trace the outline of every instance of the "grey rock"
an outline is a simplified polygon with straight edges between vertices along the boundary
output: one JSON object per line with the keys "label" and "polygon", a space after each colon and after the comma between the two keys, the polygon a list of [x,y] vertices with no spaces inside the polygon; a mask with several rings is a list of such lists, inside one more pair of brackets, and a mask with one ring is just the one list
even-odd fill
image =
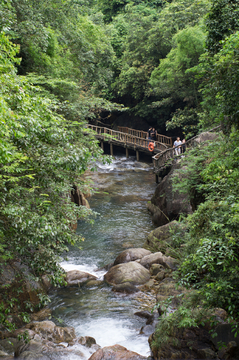
{"label": "grey rock", "polygon": [[177,266],[177,261],[174,259],[170,257],[168,257],[164,255],[160,252],[156,252],[158,253],[151,254],[146,256],[141,259],[140,264],[146,268],[149,269],[152,265],[153,264],[160,264],[166,268],[174,270],[176,270]]}
{"label": "grey rock", "polygon": [[66,281],[68,286],[72,286],[80,284],[86,282],[90,280],[96,280],[97,278],[97,277],[93,275],[86,272],[81,271],[77,270],[71,270],[66,273]]}
{"label": "grey rock", "polygon": [[119,264],[137,260],[138,259],[140,259],[145,256],[151,254],[151,252],[150,251],[143,248],[133,248],[125,250],[118,255],[114,263],[114,266]]}
{"label": "grey rock", "polygon": [[132,261],[127,263],[121,264],[114,266],[105,274],[104,278],[106,282],[112,285],[122,284],[128,282],[134,285],[138,285],[145,284],[150,278],[150,274],[148,270],[144,267],[138,263],[134,261]]}

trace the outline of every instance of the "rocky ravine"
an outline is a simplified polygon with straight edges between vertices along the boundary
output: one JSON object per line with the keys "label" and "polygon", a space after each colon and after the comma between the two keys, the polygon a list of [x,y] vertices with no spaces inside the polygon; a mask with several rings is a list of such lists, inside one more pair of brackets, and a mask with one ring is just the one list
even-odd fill
{"label": "rocky ravine", "polygon": [[[70,327],[61,327],[57,326],[51,321],[45,319],[51,315],[46,308],[31,317],[33,321],[20,329],[10,334],[2,333],[2,340],[0,340],[0,357],[7,359],[13,359],[13,356],[23,359],[51,359],[51,354],[58,352],[60,356],[71,354],[85,360],[84,347],[82,352],[73,345],[80,344],[87,349],[88,353],[95,353],[89,358],[95,360],[112,359],[123,359],[142,360],[147,358],[128,350],[121,346],[117,345],[101,349],[92,337],[76,337],[74,329]],[[170,275],[177,265],[176,260],[170,257],[164,256],[161,252],[153,253],[145,249],[133,248],[124,251],[116,258],[115,262],[105,276],[105,280],[111,285],[113,291],[129,294],[136,293],[140,298],[140,293],[151,291],[154,295],[157,287],[162,282],[166,283],[171,281]],[[66,276],[67,286],[77,286],[80,284],[94,281],[98,282],[95,277],[87,273],[75,270],[67,272]],[[136,316],[144,317],[147,325],[140,330],[149,336],[154,330],[157,316],[153,315],[149,312],[145,311],[139,311]],[[25,343],[23,339],[19,341],[18,336],[20,334],[27,335],[29,342]]]}
{"label": "rocky ravine", "polygon": [[[146,360],[146,358],[119,345],[100,348],[92,337],[77,337],[73,328],[56,326],[53,322],[48,320],[40,321],[49,316],[49,311],[43,310],[32,317],[34,321],[13,333],[6,339],[0,340],[0,357],[10,360],[14,358],[35,360],[39,359],[48,360],[58,353],[60,357],[70,355],[84,359],[97,360],[118,360],[122,359],[137,360]],[[177,287],[172,275],[177,266],[177,260],[160,252],[152,253],[148,250],[139,248],[132,248],[122,252],[116,259],[113,265],[105,275],[105,280],[112,286],[112,290],[129,294],[135,293],[140,297],[145,292],[151,292],[158,301],[164,300],[169,296],[175,296],[187,291]],[[194,328],[179,330],[175,329],[180,345],[157,348],[153,342],[154,336],[153,332],[158,322],[158,316],[147,311],[140,311],[134,314],[145,318],[146,324],[140,331],[150,335],[149,339],[154,359],[226,359],[236,359],[235,354],[238,348],[237,339],[230,341],[230,330],[224,322],[225,312],[218,310],[217,315],[221,322],[218,332],[220,333],[217,339],[227,334],[228,346],[221,354],[206,328]],[[68,286],[75,286],[79,283],[95,281],[90,274],[70,270],[67,275]],[[29,342],[19,341],[17,335],[28,333]],[[177,297],[170,310],[174,311],[177,307]],[[80,344],[81,348],[74,346]]]}

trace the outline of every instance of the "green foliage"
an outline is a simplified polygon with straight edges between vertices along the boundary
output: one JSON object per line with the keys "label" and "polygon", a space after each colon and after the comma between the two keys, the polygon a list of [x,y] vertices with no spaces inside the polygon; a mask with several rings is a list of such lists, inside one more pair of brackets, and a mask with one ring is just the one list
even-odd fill
{"label": "green foliage", "polygon": [[[216,104],[218,109],[223,117],[222,121],[229,132],[233,125],[234,126],[239,127],[238,106],[238,96],[239,90],[238,85],[239,77],[238,72],[239,50],[239,31],[237,31],[229,37],[229,38],[222,42],[222,49],[214,57],[213,71],[211,78],[211,82],[216,99]],[[208,91],[207,86],[205,91]]]}
{"label": "green foliage", "polygon": [[68,194],[74,184],[84,186],[81,176],[92,161],[92,155],[95,160],[101,156],[101,151],[92,135],[84,136],[84,122],[69,122],[57,114],[54,110],[58,106],[56,101],[41,97],[39,89],[31,85],[27,79],[16,75],[11,60],[16,48],[2,35],[2,43],[8,45],[9,49],[5,46],[5,54],[1,62],[5,64],[0,78],[2,86],[0,91],[1,113],[0,131],[1,135],[0,170],[0,191],[1,205],[0,209],[1,227],[1,256],[5,259],[14,256],[20,256],[23,263],[28,264],[38,276],[44,273],[53,274],[60,274],[57,256],[67,249],[66,244],[73,243],[79,239],[71,229],[71,224],[77,221],[79,217],[86,218],[90,211],[83,207],[78,207],[72,203]]}
{"label": "green foliage", "polygon": [[[188,177],[181,186],[187,189],[191,194],[195,193],[195,188],[201,196],[201,204],[198,203],[195,212],[186,219],[186,223],[188,230],[186,237],[185,258],[178,271],[178,275],[180,278],[180,283],[187,286],[192,286],[197,289],[203,305],[207,307],[220,307],[225,309],[231,318],[238,319],[239,313],[239,306],[238,297],[239,293],[238,282],[239,271],[238,264],[238,255],[239,251],[238,244],[239,207],[238,188],[238,150],[239,146],[238,137],[238,132],[233,132],[228,140],[224,138],[202,148],[198,148],[194,151],[195,159],[191,156],[186,159]],[[201,159],[200,164],[198,167],[198,159]],[[195,154],[196,150],[199,156]]]}
{"label": "green foliage", "polygon": [[78,82],[84,82],[84,86],[88,88],[92,87],[98,92],[107,88],[109,82],[112,77],[112,69],[114,61],[114,54],[106,29],[103,23],[103,19],[95,15],[90,18],[90,6],[93,5],[93,1],[64,1],[60,0],[56,1],[42,1],[39,3],[32,0],[27,1],[22,0],[18,1],[12,0],[13,10],[17,21],[13,25],[12,29],[16,35],[17,42],[21,44],[21,50],[20,54],[22,61],[19,67],[19,73],[24,75],[29,72],[33,72],[50,77]]}
{"label": "green foliage", "polygon": [[183,134],[186,139],[188,139],[194,136],[198,131],[198,125],[199,121],[197,112],[195,108],[192,108],[188,109],[187,107],[182,110],[183,109],[177,109],[174,113],[171,120],[166,122],[166,129],[168,130],[172,129],[179,128],[183,130]]}
{"label": "green foliage", "polygon": [[[20,45],[20,56],[22,60],[18,67],[19,73],[24,75],[34,72],[38,76],[46,78],[33,83],[43,86],[49,92],[54,94],[60,100],[62,112],[69,119],[77,117],[77,113],[81,112],[81,101],[75,97],[79,89],[86,103],[92,103],[95,96],[123,103],[128,107],[131,114],[157,122],[161,129],[165,129],[165,122],[172,117],[175,109],[183,110],[186,106],[188,111],[197,106],[198,101],[197,86],[194,86],[193,76],[185,74],[185,80],[176,90],[174,86],[169,87],[169,92],[173,88],[171,97],[167,94],[161,95],[157,92],[158,85],[151,88],[150,78],[153,71],[158,67],[160,60],[165,58],[175,45],[174,36],[186,27],[193,27],[198,25],[209,8],[210,4],[209,0],[191,1],[187,0],[169,1],[156,0],[152,1],[128,1],[118,0],[109,2],[102,0],[97,1],[93,0],[64,0],[50,1],[44,0],[39,3],[33,0],[14,0],[10,3],[5,0],[5,8],[9,8],[8,14],[9,22],[8,33],[14,34],[14,41]],[[104,16],[111,21],[110,25],[104,24]],[[173,56],[169,68],[175,68]],[[105,103],[103,107],[107,108],[112,107],[109,103]],[[202,34],[194,32],[198,38],[198,42]],[[189,50],[191,42],[189,42],[185,50]],[[182,94],[175,98],[175,92]],[[196,43],[195,38],[192,46]]]}
{"label": "green foliage", "polygon": [[11,2],[11,0],[2,0],[0,4],[0,31],[9,32],[9,31],[13,25],[14,26],[16,19],[13,8]]}
{"label": "green foliage", "polygon": [[10,309],[5,307],[5,306],[4,302],[1,302],[0,305],[0,324],[6,329],[11,332],[15,330],[15,325],[10,321],[9,316]]}
{"label": "green foliage", "polygon": [[[115,80],[113,84],[111,98],[116,98],[129,107],[132,114],[157,122],[161,129],[165,127],[164,123],[171,117],[176,108],[183,110],[187,106],[189,111],[198,105],[199,97],[193,75],[186,72],[188,68],[197,64],[200,54],[204,52],[205,32],[202,23],[202,18],[208,11],[210,4],[207,0],[194,2],[186,0],[166,2],[163,8],[155,7],[151,8],[148,3],[143,2],[140,4],[130,3],[125,6],[124,11],[115,17],[112,22],[111,32],[112,36],[112,44],[118,56]],[[168,80],[159,78],[159,72],[162,71],[165,63],[164,73]]]}
{"label": "green foliage", "polygon": [[116,29],[122,32],[122,24],[124,27],[125,36],[124,47],[121,46],[121,51],[122,55],[120,63],[120,73],[113,86],[116,93],[122,97],[127,94],[131,94],[132,98],[138,101],[141,100],[148,87],[148,79],[154,63],[153,55],[156,59],[158,56],[149,50],[148,39],[149,32],[156,23],[157,19],[157,12],[153,9],[143,6],[137,6],[133,7],[132,5],[127,7],[127,12],[122,20],[122,16],[116,19]]}
{"label": "green foliage", "polygon": [[[239,142],[238,131],[232,131],[229,138],[222,135],[212,142],[197,147],[189,152],[181,161],[182,165],[175,175],[174,184],[175,189],[189,193],[194,207],[194,213],[184,218],[182,222],[185,229],[183,241],[183,254],[179,268],[174,275],[178,280],[178,285],[190,289],[184,296],[180,295],[177,300],[173,297],[162,303],[156,304],[164,313],[155,332],[153,346],[162,347],[169,344],[175,344],[180,336],[180,329],[194,327],[208,323],[207,327],[211,328],[212,337],[216,336],[214,328],[217,324],[214,308],[226,309],[228,316],[228,321],[232,324],[235,337],[238,332],[239,306],[239,270],[238,263],[239,245],[238,241],[239,217],[238,177],[239,173],[238,168]],[[177,310],[171,314],[171,308],[177,302]],[[184,178],[177,176],[180,172],[184,173]],[[178,241],[182,241],[181,235]]]}
{"label": "green foliage", "polygon": [[145,6],[149,6],[154,8],[161,7],[162,7],[165,1],[163,0],[133,0],[135,1],[127,0],[110,0],[112,1],[104,0],[98,0],[99,6],[104,15],[104,18],[105,22],[109,22],[113,20],[113,16],[114,17],[125,10],[126,5],[129,4],[135,5],[142,4]]}
{"label": "green foliage", "polygon": [[[70,94],[70,86],[75,91],[79,90],[74,82],[48,79],[43,76],[35,80],[45,81],[45,88],[32,85],[33,76],[26,77],[17,75],[15,65],[20,60],[16,58],[18,47],[11,43],[5,34],[0,32],[0,79],[1,83],[0,96],[0,165],[0,261],[2,265],[13,259],[18,259],[37,277],[47,274],[54,286],[64,285],[64,272],[59,265],[59,255],[68,250],[67,245],[78,244],[82,238],[74,233],[73,226],[79,218],[87,220],[93,215],[92,211],[83,206],[78,206],[71,201],[70,192],[77,186],[79,190],[90,189],[87,181],[83,180],[82,176],[88,167],[93,168],[96,160],[103,160],[102,151],[92,133],[85,134],[86,123],[85,119],[91,112],[96,116],[101,109],[115,105],[98,98],[83,101],[80,92],[76,96],[78,107],[77,122],[73,114],[69,114],[73,105],[69,103],[68,120],[59,113],[64,113],[63,104],[53,94],[54,85],[59,99],[62,93]],[[20,302],[16,294],[21,288],[6,287],[1,288],[2,311],[0,321],[3,326],[10,331],[14,329],[13,313],[17,313],[24,321],[28,321],[28,312],[34,310],[30,301]],[[39,294],[39,305],[44,306],[49,299],[43,294]],[[58,89],[61,83],[63,88]],[[52,87],[49,92],[50,83]]]}
{"label": "green foliage", "polygon": [[188,27],[177,32],[178,33],[173,36],[174,46],[168,54],[166,58],[161,60],[158,67],[154,69],[151,75],[150,83],[154,89],[154,91],[165,101],[154,102],[154,105],[161,107],[169,104],[173,107],[177,104],[185,109],[178,109],[174,114],[171,121],[167,121],[167,129],[172,129],[178,127],[182,128],[188,137],[192,136],[197,129],[198,120],[195,110],[198,104],[199,96],[197,86],[194,80],[194,74],[187,71],[198,63],[200,55],[204,52],[205,33],[202,26],[195,26],[193,27]]}
{"label": "green foliage", "polygon": [[212,6],[210,11],[207,17],[207,21],[206,21],[208,32],[207,43],[207,47],[210,53],[213,54],[217,53],[221,48],[221,41],[239,29],[239,0],[212,0]]}

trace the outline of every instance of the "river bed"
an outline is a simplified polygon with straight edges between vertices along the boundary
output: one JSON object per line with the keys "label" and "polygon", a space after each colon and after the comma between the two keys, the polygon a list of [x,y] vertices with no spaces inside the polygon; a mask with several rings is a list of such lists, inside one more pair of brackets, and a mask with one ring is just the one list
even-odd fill
{"label": "river bed", "polygon": [[[151,221],[151,217],[145,206],[152,196],[156,187],[152,170],[152,164],[141,163],[132,158],[127,159],[118,155],[111,165],[98,164],[98,171],[92,175],[95,186],[100,190],[88,200],[92,209],[98,213],[93,225],[82,221],[78,221],[77,233],[81,234],[85,239],[80,249],[71,247],[66,259],[61,264],[66,271],[75,269],[85,271],[95,275],[102,281],[106,270],[96,271],[101,267],[113,262],[119,253],[130,247],[142,247],[149,232],[156,228]],[[144,356],[150,356],[148,341],[148,335],[140,334],[141,327],[145,325],[145,320],[134,315],[136,311],[151,309],[154,300],[150,294],[140,292],[133,295],[124,295],[112,292],[112,287],[103,282],[98,285],[66,288],[55,290],[50,294],[53,317],[61,321],[65,325],[74,326],[77,336],[92,336],[100,346],[109,346],[117,343]],[[70,360],[82,358],[67,356]],[[85,353],[83,359],[87,359],[90,354]]]}

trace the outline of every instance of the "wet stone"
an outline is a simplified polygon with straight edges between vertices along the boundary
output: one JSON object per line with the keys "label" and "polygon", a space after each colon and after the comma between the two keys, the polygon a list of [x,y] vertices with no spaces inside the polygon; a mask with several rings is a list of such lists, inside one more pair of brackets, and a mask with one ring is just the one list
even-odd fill
{"label": "wet stone", "polygon": [[116,285],[112,288],[112,291],[117,292],[125,293],[129,294],[134,293],[139,291],[139,289],[134,285],[128,282],[122,284]]}
{"label": "wet stone", "polygon": [[80,337],[78,340],[78,343],[87,347],[91,347],[91,346],[96,344],[96,340],[93,337],[87,336],[82,337],[84,336]]}

